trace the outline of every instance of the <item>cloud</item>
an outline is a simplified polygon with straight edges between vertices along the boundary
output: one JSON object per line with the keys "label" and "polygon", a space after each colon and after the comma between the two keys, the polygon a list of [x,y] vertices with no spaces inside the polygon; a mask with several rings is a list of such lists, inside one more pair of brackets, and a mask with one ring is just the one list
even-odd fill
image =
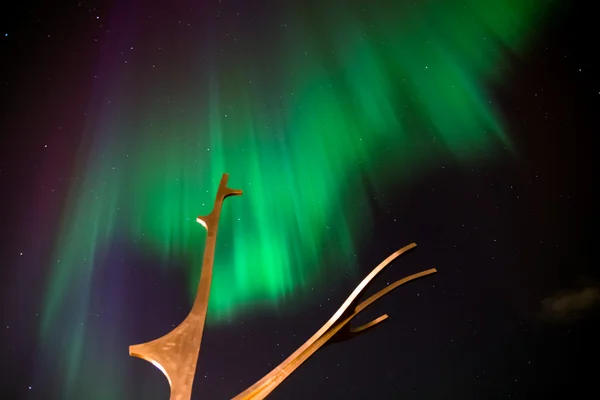
{"label": "cloud", "polygon": [[600,289],[596,287],[587,287],[574,291],[562,292],[547,298],[542,301],[542,316],[546,319],[560,322],[568,320],[578,319],[600,304]]}

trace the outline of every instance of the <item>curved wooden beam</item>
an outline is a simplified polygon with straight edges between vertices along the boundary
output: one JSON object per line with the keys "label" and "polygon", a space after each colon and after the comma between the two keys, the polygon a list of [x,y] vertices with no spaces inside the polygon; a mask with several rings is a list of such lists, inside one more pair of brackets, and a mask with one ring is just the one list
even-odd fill
{"label": "curved wooden beam", "polygon": [[173,330],[162,337],[146,343],[129,346],[129,352],[131,356],[138,357],[150,362],[163,372],[167,378],[171,389],[170,394],[170,400],[189,400],[191,396],[194,377],[205,323],[211,283],[218,224],[224,199],[230,196],[241,195],[243,191],[227,188],[228,174],[223,174],[211,213],[205,216],[198,216],[197,221],[207,229],[207,235],[200,280],[192,309],[186,318]]}
{"label": "curved wooden beam", "polygon": [[[416,247],[416,243],[411,243],[392,254],[382,262],[368,275],[363,280],[334,314],[313,336],[278,366],[253,385],[232,399],[235,400],[258,400],[266,397],[307,359],[349,324],[351,320],[377,300],[403,284],[427,275],[435,273],[437,269],[431,269],[408,276],[384,288],[356,306],[359,297],[366,289],[375,277],[392,261],[404,253]],[[382,315],[376,319],[355,329],[348,329],[344,338],[348,338],[364,332],[386,319],[388,315]]]}

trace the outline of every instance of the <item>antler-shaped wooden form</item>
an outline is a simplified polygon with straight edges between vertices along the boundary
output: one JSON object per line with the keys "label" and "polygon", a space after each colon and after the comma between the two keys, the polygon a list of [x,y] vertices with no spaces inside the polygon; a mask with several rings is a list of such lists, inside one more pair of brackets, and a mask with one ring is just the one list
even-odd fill
{"label": "antler-shaped wooden form", "polygon": [[207,229],[207,236],[199,285],[192,309],[183,322],[170,332],[162,337],[147,343],[129,346],[130,355],[149,361],[162,371],[168,379],[171,389],[170,400],[191,400],[192,387],[205,323],[211,283],[218,224],[223,202],[229,196],[241,195],[243,191],[227,188],[228,174],[223,174],[218,190],[213,208],[210,214],[198,217],[197,221]]}
{"label": "antler-shaped wooden form", "polygon": [[[243,194],[241,190],[227,188],[228,174],[223,174],[212,211],[209,215],[198,217],[197,221],[208,230],[200,280],[192,309],[184,321],[169,333],[153,341],[128,347],[130,355],[149,361],[162,371],[168,379],[171,389],[170,400],[190,400],[194,378],[206,316],[211,284],[218,224],[223,202],[226,197]],[[378,265],[357,287],[336,312],[313,336],[278,366],[249,388],[233,399],[262,399],[269,395],[277,386],[322,346],[329,342],[345,340],[364,332],[388,318],[387,313],[370,322],[356,328],[349,327],[350,321],[375,301],[405,283],[436,272],[434,268],[414,274],[395,282],[358,304],[358,299],[366,290],[374,279],[385,267],[402,254],[414,248],[416,244],[412,243],[395,252]]]}
{"label": "antler-shaped wooden form", "polygon": [[403,284],[421,277],[435,273],[437,269],[429,269],[409,276],[397,281],[376,293],[357,305],[359,296],[366,290],[376,276],[389,264],[400,255],[414,248],[417,244],[413,243],[400,249],[388,257],[375,268],[357,287],[336,312],[313,336],[278,366],[249,388],[235,397],[234,400],[256,400],[265,398],[285,379],[320,348],[332,339],[339,341],[363,333],[388,318],[387,313],[367,323],[356,328],[349,328],[349,322],[362,311],[382,297]]}

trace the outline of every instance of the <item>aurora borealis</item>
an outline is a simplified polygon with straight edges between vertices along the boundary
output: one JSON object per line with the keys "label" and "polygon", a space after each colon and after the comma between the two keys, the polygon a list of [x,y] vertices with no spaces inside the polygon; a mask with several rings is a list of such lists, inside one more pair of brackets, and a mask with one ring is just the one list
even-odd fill
{"label": "aurora borealis", "polygon": [[[222,22],[206,23],[203,7],[190,8],[180,30],[168,31],[159,27],[170,18],[158,19],[121,5],[115,7],[105,40],[106,64],[99,74],[85,135],[89,148],[76,166],[79,179],[70,192],[56,246],[54,273],[49,287],[45,319],[53,319],[75,279],[88,280],[98,251],[110,248],[111,239],[119,233],[150,248],[166,262],[173,257],[188,261],[191,293],[195,290],[202,256],[202,230],[195,225],[195,216],[207,212],[214,196],[215,184],[224,170],[231,174],[233,186],[245,188],[245,200],[232,202],[222,229],[210,305],[213,320],[258,301],[276,303],[278,298],[315,282],[321,267],[322,248],[327,246],[344,261],[354,252],[353,244],[370,219],[350,211],[365,195],[363,176],[375,187],[416,174],[442,157],[470,158],[497,145],[509,145],[502,121],[485,88],[501,78],[504,49],[518,50],[527,43],[527,28],[536,22],[536,2],[510,2],[501,6],[473,2],[430,2],[418,7],[408,4],[369,7],[334,3],[282,7],[263,28],[236,23],[236,14],[222,17]],[[74,289],[85,300],[85,286]],[[127,27],[118,24],[119,17],[131,22]],[[351,192],[352,204],[343,201]]]}
{"label": "aurora borealis", "polygon": [[[245,191],[244,201],[234,201],[225,209],[209,306],[209,322],[257,302],[275,304],[280,297],[314,283],[322,267],[322,249],[327,246],[343,267],[355,251],[353,244],[369,222],[369,217],[352,211],[366,194],[359,177],[366,176],[374,187],[417,173],[442,157],[466,158],[488,149],[494,143],[508,140],[485,86],[502,77],[503,47],[517,50],[527,42],[527,27],[535,23],[536,2],[515,1],[502,4],[459,2],[388,5],[384,7],[330,3],[281,7],[263,27],[236,23],[237,12],[208,23],[203,7],[190,8],[172,31],[160,27],[175,21],[151,13],[117,4],[106,26],[104,67],[99,71],[85,134],[89,149],[76,166],[79,181],[71,188],[58,234],[42,325],[43,340],[52,337],[57,314],[67,313],[64,340],[69,344],[68,371],[77,370],[84,347],[85,328],[76,328],[86,317],[90,283],[98,251],[110,251],[112,239],[119,234],[150,248],[168,264],[169,258],[186,259],[192,296],[200,273],[203,239],[194,217],[208,212],[220,174],[230,172],[232,185]],[[73,295],[75,306],[64,304]]]}
{"label": "aurora borealis", "polygon": [[[244,194],[225,203],[219,229],[207,328],[226,329],[244,318],[276,314],[326,296],[330,288],[363,275],[356,261],[378,229],[372,215],[383,213],[396,223],[397,231],[386,235],[406,234],[397,206],[392,205],[390,190],[398,193],[448,165],[458,168],[484,167],[495,156],[513,161],[520,158],[505,110],[497,104],[497,90],[507,84],[514,61],[527,57],[556,7],[555,1],[531,0],[476,1],[259,1],[137,2],[127,0],[102,7],[80,4],[95,30],[93,51],[96,57],[77,147],[62,175],[68,176],[53,230],[48,260],[44,260],[45,282],[40,291],[37,337],[42,370],[57,369],[53,379],[58,398],[75,399],[98,385],[90,399],[125,399],[131,393],[151,393],[149,389],[131,389],[119,364],[127,352],[116,345],[124,335],[119,322],[95,330],[95,303],[116,311],[135,295],[142,305],[149,294],[111,279],[110,291],[98,296],[99,276],[120,267],[120,274],[157,274],[177,280],[191,304],[200,274],[205,232],[196,222],[196,216],[210,212],[220,177],[225,172],[230,173],[230,187],[242,189]],[[152,266],[126,264],[133,254],[153,262]],[[64,74],[77,66],[56,63]],[[111,384],[95,384],[98,375]],[[160,283],[152,295],[161,297]],[[134,342],[153,339],[150,333]],[[388,254],[376,253],[373,259],[382,259]],[[51,169],[51,157],[42,162]]]}
{"label": "aurora borealis", "polygon": [[[282,6],[263,27],[236,23],[237,13],[209,21],[202,6],[190,7],[173,30],[160,27],[174,22],[159,7],[153,16],[132,6],[115,5],[104,40],[105,66],[99,71],[85,134],[89,148],[76,167],[79,180],[70,190],[56,244],[53,269],[43,315],[42,334],[44,341],[53,336],[56,314],[68,313],[63,339],[69,344],[68,371],[77,369],[85,346],[85,328],[76,328],[86,318],[89,286],[98,252],[110,250],[112,239],[119,234],[148,247],[168,265],[168,259],[185,259],[192,296],[196,287],[202,259],[203,230],[195,224],[195,216],[209,211],[220,174],[230,172],[232,187],[244,188],[244,198],[225,207],[209,307],[209,323],[258,302],[276,304],[280,297],[314,284],[322,267],[323,247],[337,255],[339,269],[347,263],[355,250],[353,244],[369,222],[369,217],[352,211],[366,194],[360,177],[366,176],[375,189],[391,180],[400,183],[404,175],[413,176],[441,157],[468,158],[508,140],[501,120],[485,88],[502,77],[503,49],[518,50],[527,43],[527,28],[536,23],[537,2],[512,1],[498,6],[490,2],[427,2],[419,7],[406,3],[379,7],[333,2]],[[72,295],[76,305],[68,306],[64,301]]]}

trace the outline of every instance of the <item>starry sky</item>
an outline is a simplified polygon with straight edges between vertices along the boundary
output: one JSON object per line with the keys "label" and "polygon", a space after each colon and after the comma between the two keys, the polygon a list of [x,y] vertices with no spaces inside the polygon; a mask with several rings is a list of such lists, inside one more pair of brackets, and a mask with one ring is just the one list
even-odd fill
{"label": "starry sky", "polygon": [[0,109],[0,181],[3,225],[0,250],[1,399],[168,399],[169,386],[159,369],[128,354],[128,346],[161,337],[189,313],[199,278],[206,234],[195,218],[210,211],[222,172],[230,173],[229,186],[245,193],[224,203],[217,244],[208,317],[194,384],[194,399],[227,399],[241,392],[281,362],[323,325],[366,274],[391,253],[414,240],[419,247],[399,259],[375,280],[371,293],[412,273],[435,267],[439,273],[404,286],[378,302],[356,322],[366,322],[386,312],[391,318],[365,335],[321,349],[271,394],[273,399],[334,398],[361,399],[517,399],[577,397],[594,389],[600,298],[600,275],[593,265],[593,135],[599,131],[600,82],[593,41],[596,35],[591,10],[556,0],[298,1],[255,0],[127,1],[67,1],[57,5],[26,3],[0,15],[1,82],[3,105]]}

